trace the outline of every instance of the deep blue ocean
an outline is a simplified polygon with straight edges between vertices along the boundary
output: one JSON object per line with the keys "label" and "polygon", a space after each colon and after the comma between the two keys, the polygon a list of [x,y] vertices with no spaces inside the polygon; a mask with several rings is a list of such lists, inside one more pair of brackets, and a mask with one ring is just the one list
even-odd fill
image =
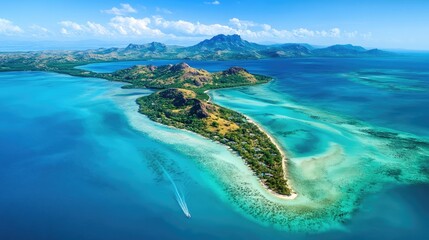
{"label": "deep blue ocean", "polygon": [[[357,179],[353,186],[359,183],[378,185],[371,193],[346,195],[341,187],[333,195],[341,197],[357,196],[352,206],[339,210],[352,216],[337,225],[315,231],[315,224],[309,220],[310,231],[292,227],[294,219],[290,218],[291,230],[283,229],[261,217],[248,216],[249,207],[240,208],[229,195],[214,162],[226,159],[233,163],[241,160],[224,147],[191,133],[155,124],[136,112],[135,99],[139,96],[150,94],[151,90],[120,89],[123,84],[97,79],[81,78],[46,72],[4,72],[0,77],[0,239],[287,239],[401,239],[405,238],[424,239],[429,232],[429,183],[429,157],[423,151],[411,150],[418,160],[409,157],[404,165],[414,165],[419,168],[402,168],[402,172],[381,178],[376,176],[383,167],[404,167],[393,160],[387,163],[375,159],[368,167],[368,174],[360,178],[348,168],[346,172]],[[273,76],[274,82],[261,86],[221,90],[212,92],[213,101],[241,112],[261,123],[293,158],[292,166],[299,166],[303,158],[324,152],[332,141],[344,147],[344,157],[360,151],[362,143],[370,145],[371,136],[359,136],[359,141],[352,136],[355,132],[341,129],[339,121],[313,115],[341,117],[361,128],[381,129],[407,135],[419,142],[429,141],[429,56],[412,56],[388,59],[320,58],[262,60],[257,61],[187,62],[193,67],[217,71],[236,65],[244,67],[251,72]],[[109,72],[138,64],[162,65],[178,61],[142,61],[91,64],[81,68],[99,72]],[[192,218],[186,218],[176,201],[174,189],[161,170],[160,165],[168,172],[186,199]],[[296,182],[298,192],[312,200],[311,190],[305,191],[306,178],[304,177]],[[325,187],[334,184],[341,171],[327,171]],[[380,151],[380,159],[392,153],[392,147]],[[352,166],[346,159],[341,169]],[[384,139],[376,139],[374,145],[383,144]],[[370,149],[367,158],[374,152]]]}

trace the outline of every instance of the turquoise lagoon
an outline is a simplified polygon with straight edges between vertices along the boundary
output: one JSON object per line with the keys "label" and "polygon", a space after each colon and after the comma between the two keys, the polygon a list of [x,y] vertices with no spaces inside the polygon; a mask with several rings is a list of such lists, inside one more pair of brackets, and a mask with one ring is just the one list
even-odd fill
{"label": "turquoise lagoon", "polygon": [[[240,158],[223,146],[192,133],[156,124],[136,112],[135,98],[150,94],[151,90],[120,89],[123,84],[42,72],[9,72],[0,74],[0,141],[2,148],[0,155],[0,192],[0,239],[140,239],[144,238],[187,239],[247,238],[260,239],[380,238],[423,237],[427,232],[429,207],[425,200],[429,195],[429,111],[425,111],[429,102],[429,58],[419,56],[390,59],[286,59],[251,61],[189,62],[191,66],[217,71],[237,64],[254,72],[272,76],[275,80],[266,85],[210,91],[213,101],[247,115],[258,123],[277,140],[289,157],[288,172],[298,199],[288,201],[276,199],[265,192]],[[142,61],[91,64],[80,68],[106,73],[137,64],[164,64],[178,61]],[[166,169],[186,199],[192,218],[186,218],[176,201],[173,187],[161,169]]]}

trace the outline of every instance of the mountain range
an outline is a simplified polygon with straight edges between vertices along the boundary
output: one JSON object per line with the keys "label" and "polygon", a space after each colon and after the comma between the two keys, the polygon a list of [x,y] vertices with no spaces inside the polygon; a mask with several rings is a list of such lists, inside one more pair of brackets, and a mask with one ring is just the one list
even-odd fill
{"label": "mountain range", "polygon": [[345,45],[335,45],[323,48],[317,48],[308,44],[292,43],[269,45],[262,45],[244,40],[238,35],[226,35],[220,34],[192,46],[186,47],[167,45],[158,42],[154,42],[140,45],[136,44],[130,44],[124,48],[113,48],[82,51],[79,53],[89,53],[108,56],[119,59],[125,58],[130,59],[180,59],[205,60],[251,59],[290,57],[367,57],[392,55],[392,53],[376,49],[366,49],[362,47],[349,44]]}
{"label": "mountain range", "polygon": [[314,47],[308,44],[292,43],[269,45],[262,45],[244,40],[238,35],[226,35],[220,34],[192,46],[185,47],[154,42],[143,44],[130,44],[124,48],[104,48],[76,51],[37,51],[0,53],[0,70],[21,69],[32,67],[31,69],[46,69],[58,64],[77,64],[90,62],[115,61],[157,59],[207,60],[234,60],[253,59],[276,58],[313,57],[371,57],[390,56],[394,53],[384,51],[377,49],[366,49],[360,46],[346,45],[335,45],[323,48]]}

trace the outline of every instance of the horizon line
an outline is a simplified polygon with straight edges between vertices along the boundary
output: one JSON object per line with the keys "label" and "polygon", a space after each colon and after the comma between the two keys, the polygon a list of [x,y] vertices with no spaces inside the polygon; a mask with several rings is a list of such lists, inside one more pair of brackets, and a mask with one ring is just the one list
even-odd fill
{"label": "horizon line", "polygon": [[[203,39],[195,42],[188,45],[184,44],[175,44],[170,41],[161,41],[151,40],[140,43],[135,43],[134,41],[118,40],[114,40],[88,39],[79,39],[57,40],[48,40],[44,39],[38,40],[7,40],[2,42],[4,43],[0,47],[0,52],[10,52],[33,51],[62,51],[71,50],[75,51],[80,50],[82,51],[103,48],[107,48],[120,47],[117,45],[127,46],[131,44],[141,45],[153,43],[160,43],[167,46],[188,47],[196,45],[206,40],[210,40],[218,36],[225,36],[230,37],[235,36],[239,36],[241,40],[265,46],[292,44],[310,45],[311,47],[320,48],[324,48],[339,45],[349,45],[358,47],[362,47],[368,50],[377,49],[381,50],[402,52],[406,51],[415,52],[429,52],[429,49],[411,49],[398,47],[398,48],[393,47],[385,48],[347,43],[321,44],[315,44],[307,42],[287,42],[265,41],[257,42],[259,41],[250,41],[237,34],[217,34],[210,37],[207,36]],[[36,46],[33,50],[27,49],[17,49],[13,50],[14,47],[18,48],[19,46],[13,46],[13,44],[5,45],[7,42],[12,43],[28,44],[33,43],[53,43],[58,44],[52,48],[54,49],[48,49],[47,46]],[[67,44],[74,43],[83,43],[85,42],[89,43],[93,41],[93,45],[98,42],[98,43],[111,44],[111,47],[103,46],[98,47],[94,46],[83,46],[81,49],[77,46],[66,46]],[[61,46],[60,43],[67,43]],[[71,47],[71,49],[67,49],[66,47]],[[56,50],[55,47],[61,48]]]}

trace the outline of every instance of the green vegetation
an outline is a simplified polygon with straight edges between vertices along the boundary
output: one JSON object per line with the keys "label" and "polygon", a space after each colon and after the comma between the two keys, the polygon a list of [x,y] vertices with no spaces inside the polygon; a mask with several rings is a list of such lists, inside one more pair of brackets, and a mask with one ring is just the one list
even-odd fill
{"label": "green vegetation", "polygon": [[15,65],[15,70],[37,70],[50,71],[82,77],[94,77],[117,81],[130,83],[129,88],[140,88],[167,89],[136,100],[140,107],[140,112],[146,115],[151,119],[160,123],[192,131],[228,146],[241,156],[267,187],[280,194],[290,195],[290,190],[283,176],[282,157],[279,151],[266,135],[253,124],[249,122],[240,114],[208,102],[209,98],[205,90],[258,84],[270,81],[269,77],[251,74],[241,67],[232,67],[224,71],[212,73],[202,69],[195,69],[184,63],[161,66],[136,66],[111,73],[96,73],[77,69],[75,63],[64,63],[51,62],[41,65]]}
{"label": "green vegetation", "polygon": [[282,164],[282,155],[266,134],[259,129],[256,125],[250,122],[241,114],[206,101],[208,96],[205,91],[211,89],[259,84],[268,82],[270,78],[265,76],[249,74],[245,69],[238,67],[233,67],[221,72],[210,73],[202,69],[195,69],[184,63],[169,65],[157,67],[153,66],[136,66],[109,74],[104,75],[105,78],[117,81],[123,81],[131,83],[134,87],[145,87],[159,89],[164,89],[136,100],[140,107],[139,112],[146,115],[152,120],[160,123],[178,128],[190,130],[215,141],[225,144],[242,157],[248,165],[268,188],[279,194],[287,195],[291,193],[284,175]]}
{"label": "green vegetation", "polygon": [[227,70],[221,72],[211,73],[203,69],[197,69],[190,67],[186,62],[173,65],[155,66],[135,66],[130,68],[117,71],[113,73],[99,74],[98,75],[110,80],[119,81],[124,81],[132,84],[136,87],[142,87],[159,89],[170,88],[184,88],[191,89],[197,92],[204,92],[205,90],[232,87],[250,85],[269,82],[270,78],[262,75],[253,75],[249,73],[244,69],[240,67],[232,67]]}
{"label": "green vegetation", "polygon": [[215,141],[222,143],[228,146],[245,160],[247,164],[268,188],[280,194],[286,195],[290,195],[291,192],[284,177],[282,165],[282,155],[266,134],[259,129],[256,125],[250,122],[242,115],[236,112],[196,98],[197,95],[192,90],[186,89],[170,88],[138,99],[137,102],[140,105],[139,112],[146,115],[152,120],[160,123],[178,128],[190,130]]}

